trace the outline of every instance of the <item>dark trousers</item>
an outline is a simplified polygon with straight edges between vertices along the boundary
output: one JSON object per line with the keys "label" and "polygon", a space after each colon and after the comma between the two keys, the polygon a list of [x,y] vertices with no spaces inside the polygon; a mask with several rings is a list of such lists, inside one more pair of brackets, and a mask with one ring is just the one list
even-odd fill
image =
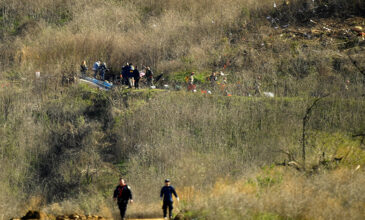
{"label": "dark trousers", "polygon": [[122,80],[122,84],[125,85],[129,85],[128,78],[125,76],[123,76]]}
{"label": "dark trousers", "polygon": [[86,76],[86,70],[82,70],[81,73],[83,78],[84,77]]}
{"label": "dark trousers", "polygon": [[167,217],[167,208],[169,208],[169,215],[170,219],[172,217],[173,203],[174,202],[168,201],[164,201],[163,203],[162,210],[163,208],[163,213],[164,217]]}
{"label": "dark trousers", "polygon": [[149,86],[153,86],[153,79],[154,78],[150,77],[148,78],[147,79],[147,85]]}
{"label": "dark trousers", "polygon": [[118,201],[118,205],[120,212],[120,213],[122,220],[125,218],[125,214],[127,209],[128,201]]}
{"label": "dark trousers", "polygon": [[104,82],[105,78],[105,72],[104,71],[100,71],[101,80],[103,80]]}
{"label": "dark trousers", "polygon": [[139,87],[139,82],[140,78],[135,78],[135,80],[134,84],[136,89],[140,88]]}

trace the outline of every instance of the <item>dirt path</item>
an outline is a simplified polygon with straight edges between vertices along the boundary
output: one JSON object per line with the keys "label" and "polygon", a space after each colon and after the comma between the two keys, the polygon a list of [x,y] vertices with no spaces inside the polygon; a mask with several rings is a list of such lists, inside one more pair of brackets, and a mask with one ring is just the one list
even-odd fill
{"label": "dirt path", "polygon": [[164,220],[164,218],[126,218],[126,220]]}

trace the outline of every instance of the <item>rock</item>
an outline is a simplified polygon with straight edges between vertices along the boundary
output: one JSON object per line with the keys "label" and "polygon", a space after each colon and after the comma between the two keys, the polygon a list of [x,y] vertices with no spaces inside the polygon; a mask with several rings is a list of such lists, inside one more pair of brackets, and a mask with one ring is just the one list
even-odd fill
{"label": "rock", "polygon": [[104,220],[106,219],[102,217],[97,215],[81,215],[74,213],[76,214],[66,215],[60,215],[56,217],[52,215],[49,215],[49,216],[42,212],[29,210],[25,216],[19,219],[20,218],[14,218],[10,220],[15,220],[28,219],[26,220],[35,219],[39,219],[46,220],[50,219],[55,220]]}
{"label": "rock", "polygon": [[48,217],[45,213],[38,211],[30,210],[26,213],[27,214],[20,219],[48,219]]}
{"label": "rock", "polygon": [[79,215],[75,214],[73,214],[68,217],[71,219],[80,219]]}
{"label": "rock", "polygon": [[270,92],[263,92],[263,95],[266,97],[274,98],[275,94],[274,96],[274,93]]}
{"label": "rock", "polygon": [[61,216],[57,216],[56,220],[69,220],[70,219],[67,215],[63,215]]}
{"label": "rock", "polygon": [[183,220],[186,218],[184,216],[181,212],[179,213],[175,216],[174,220]]}

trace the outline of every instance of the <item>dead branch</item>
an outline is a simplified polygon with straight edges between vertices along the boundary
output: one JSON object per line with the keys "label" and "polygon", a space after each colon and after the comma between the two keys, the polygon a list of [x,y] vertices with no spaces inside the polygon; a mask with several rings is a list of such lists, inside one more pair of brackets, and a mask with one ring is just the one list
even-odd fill
{"label": "dead branch", "polygon": [[307,108],[306,113],[303,118],[302,138],[302,151],[303,167],[305,171],[306,150],[306,130],[307,122],[309,121],[311,112],[312,110],[320,100],[330,95],[328,94],[325,95],[316,99],[315,100],[312,104],[312,105]]}

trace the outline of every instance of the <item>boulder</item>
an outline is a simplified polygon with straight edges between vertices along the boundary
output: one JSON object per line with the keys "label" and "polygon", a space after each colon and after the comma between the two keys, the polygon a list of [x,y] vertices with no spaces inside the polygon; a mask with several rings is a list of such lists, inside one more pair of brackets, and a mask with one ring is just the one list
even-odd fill
{"label": "boulder", "polygon": [[179,213],[175,216],[174,220],[184,220],[185,219],[184,214],[180,212],[181,213]]}
{"label": "boulder", "polygon": [[30,210],[26,213],[27,214],[20,219],[44,219],[44,220],[48,219],[48,217],[45,213],[38,211]]}

